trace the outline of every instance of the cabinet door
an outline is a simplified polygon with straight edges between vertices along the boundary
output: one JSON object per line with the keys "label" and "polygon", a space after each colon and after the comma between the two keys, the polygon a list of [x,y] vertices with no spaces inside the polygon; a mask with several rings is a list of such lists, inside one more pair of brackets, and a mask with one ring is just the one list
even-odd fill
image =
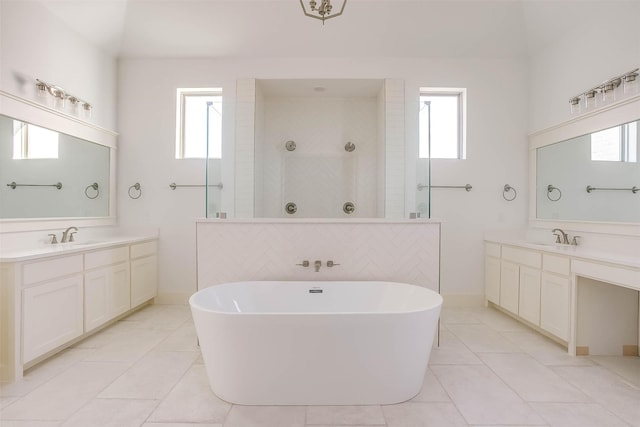
{"label": "cabinet door", "polygon": [[78,274],[66,278],[48,281],[38,285],[23,289],[23,363],[27,363],[55,348],[83,334],[83,274]]}
{"label": "cabinet door", "polygon": [[524,266],[520,266],[519,310],[519,316],[539,327],[540,315],[540,304],[541,274],[540,270]]}
{"label": "cabinet door", "polygon": [[509,311],[517,315],[518,314],[519,294],[519,265],[506,261],[501,261],[500,284],[500,306]]}
{"label": "cabinet door", "polygon": [[546,331],[554,335],[563,340],[568,341],[569,337],[570,313],[570,279],[566,277],[543,272],[541,284],[541,308],[540,327]]}
{"label": "cabinet door", "polygon": [[155,255],[137,259],[131,261],[131,307],[135,307],[153,298],[157,295],[157,257]]}
{"label": "cabinet door", "polygon": [[130,288],[129,265],[128,261],[115,265],[90,271],[85,274],[85,332],[90,331],[130,309]]}
{"label": "cabinet door", "polygon": [[109,320],[109,306],[110,268],[102,268],[85,273],[85,279],[84,300],[85,298],[84,328],[85,332],[90,331],[103,324]]}
{"label": "cabinet door", "polygon": [[130,267],[128,261],[111,267],[110,277],[111,279],[111,284],[109,298],[109,305],[110,317],[113,318],[127,311],[131,308]]}
{"label": "cabinet door", "polygon": [[500,304],[500,259],[488,256],[485,258],[485,296],[487,300],[496,304]]}

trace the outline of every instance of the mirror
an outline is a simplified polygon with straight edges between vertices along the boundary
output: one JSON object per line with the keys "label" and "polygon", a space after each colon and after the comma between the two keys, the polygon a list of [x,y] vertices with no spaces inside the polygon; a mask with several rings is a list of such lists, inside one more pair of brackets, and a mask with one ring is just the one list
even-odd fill
{"label": "mirror", "polygon": [[640,223],[640,165],[638,157],[640,121],[635,120],[552,144],[536,148],[536,218],[541,219],[627,223]]}
{"label": "mirror", "polygon": [[80,217],[84,218],[105,217],[109,216],[111,154],[108,146],[98,144],[6,116],[0,115],[0,219],[55,218]]}

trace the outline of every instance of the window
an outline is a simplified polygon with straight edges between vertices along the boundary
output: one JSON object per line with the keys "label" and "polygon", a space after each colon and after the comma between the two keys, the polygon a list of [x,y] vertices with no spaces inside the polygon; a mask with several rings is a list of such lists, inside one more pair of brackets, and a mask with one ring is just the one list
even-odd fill
{"label": "window", "polygon": [[16,120],[13,120],[13,159],[58,159],[58,150],[59,134],[54,131]]}
{"label": "window", "polygon": [[177,94],[176,159],[195,158],[207,158],[207,141],[208,139],[209,158],[221,159],[222,150],[222,98],[221,89],[210,88],[204,89],[194,89],[178,88]]}
{"label": "window", "polygon": [[431,154],[431,158],[452,159],[462,159],[466,158],[465,141],[466,89],[436,88],[422,88],[420,96],[419,129],[419,158],[428,158]]}
{"label": "window", "polygon": [[637,130],[637,122],[632,122],[590,134],[591,136],[591,160],[596,161],[602,161],[637,162],[638,135]]}

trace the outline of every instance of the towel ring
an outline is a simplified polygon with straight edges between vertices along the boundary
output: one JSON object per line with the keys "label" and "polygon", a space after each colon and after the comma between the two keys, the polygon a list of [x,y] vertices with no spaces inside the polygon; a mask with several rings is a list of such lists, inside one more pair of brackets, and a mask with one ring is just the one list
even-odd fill
{"label": "towel ring", "polygon": [[[128,194],[131,199],[137,199],[141,197],[142,193],[141,187],[140,183],[135,183],[134,185],[130,186],[128,190]],[[138,193],[136,196],[132,195],[132,190],[134,190],[138,192]]]}
{"label": "towel ring", "polygon": [[[100,191],[99,190],[99,184],[96,182],[94,182],[94,183],[87,186],[84,191],[86,197],[90,199],[96,199],[99,195]],[[93,197],[89,195],[89,190],[91,189],[95,190],[95,194]]]}
{"label": "towel ring", "polygon": [[[561,199],[562,195],[562,193],[560,189],[550,184],[549,184],[547,188],[547,197],[550,201],[555,202]],[[554,190],[558,192],[558,197],[554,199],[554,198],[551,197],[551,194]]]}
{"label": "towel ring", "polygon": [[[502,197],[507,201],[512,201],[516,199],[517,197],[517,193],[516,189],[509,185],[510,184],[505,184],[503,191]],[[507,193],[511,192],[509,191],[513,191],[513,196],[510,198],[507,197]]]}

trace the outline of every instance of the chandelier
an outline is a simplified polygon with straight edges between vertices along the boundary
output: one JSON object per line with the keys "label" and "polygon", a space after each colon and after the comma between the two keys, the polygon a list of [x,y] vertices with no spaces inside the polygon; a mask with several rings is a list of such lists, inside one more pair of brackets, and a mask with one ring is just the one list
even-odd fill
{"label": "chandelier", "polygon": [[308,12],[302,0],[299,1],[303,9],[304,14],[309,17],[322,20],[323,26],[325,20],[339,16],[343,13],[347,0],[342,0],[342,5],[339,12],[332,14],[333,7],[330,0],[309,0],[309,6],[310,10]]}

